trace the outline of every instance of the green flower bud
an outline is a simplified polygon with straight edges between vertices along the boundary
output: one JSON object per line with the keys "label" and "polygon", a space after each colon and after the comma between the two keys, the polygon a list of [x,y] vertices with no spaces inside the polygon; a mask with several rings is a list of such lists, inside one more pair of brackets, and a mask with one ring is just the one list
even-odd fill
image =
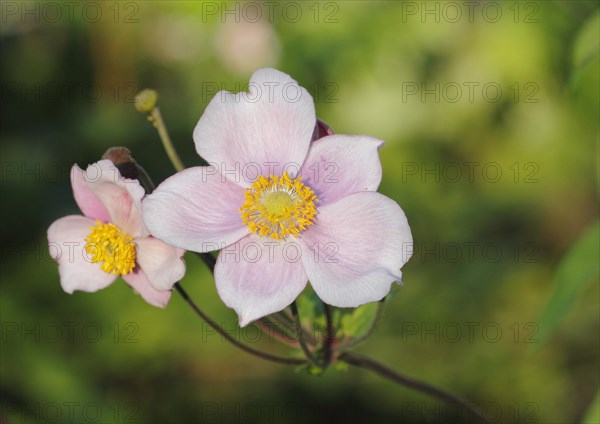
{"label": "green flower bud", "polygon": [[156,105],[158,99],[158,95],[156,91],[151,89],[144,89],[135,96],[135,106],[138,111],[145,113],[150,113]]}

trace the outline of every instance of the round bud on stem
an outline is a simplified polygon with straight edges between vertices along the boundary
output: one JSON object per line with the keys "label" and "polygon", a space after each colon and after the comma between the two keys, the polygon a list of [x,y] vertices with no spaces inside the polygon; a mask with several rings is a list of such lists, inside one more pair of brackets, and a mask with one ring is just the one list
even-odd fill
{"label": "round bud on stem", "polygon": [[136,109],[140,112],[146,113],[150,113],[156,105],[158,97],[157,91],[150,89],[144,89],[138,93],[135,97],[135,105]]}

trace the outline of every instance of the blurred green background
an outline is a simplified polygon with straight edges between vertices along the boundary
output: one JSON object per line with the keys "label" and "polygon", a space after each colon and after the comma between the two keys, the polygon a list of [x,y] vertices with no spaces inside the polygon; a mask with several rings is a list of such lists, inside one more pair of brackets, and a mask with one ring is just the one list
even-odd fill
{"label": "blurred green background", "polygon": [[[200,164],[192,142],[192,130],[216,89],[242,90],[255,69],[271,65],[293,76],[314,95],[318,115],[338,133],[371,135],[387,141],[381,152],[384,174],[380,191],[396,200],[405,210],[415,238],[415,255],[404,269],[405,284],[389,304],[374,336],[356,350],[380,360],[397,370],[445,388],[469,400],[494,422],[561,423],[598,422],[590,411],[599,385],[599,307],[597,234],[569,252],[598,218],[599,20],[598,1],[446,2],[345,1],[341,2],[20,2],[2,1],[0,21],[1,71],[1,231],[2,243],[0,315],[2,321],[0,398],[3,422],[333,422],[463,422],[454,409],[354,368],[317,377],[248,356],[211,333],[176,294],[165,311],[148,306],[121,281],[95,294],[62,292],[56,266],[47,255],[46,228],[58,217],[79,212],[72,196],[68,173],[72,163],[92,164],[111,146],[126,145],[158,183],[173,172],[154,130],[134,108],[133,95],[145,86],[158,89],[163,117],[187,166]],[[188,253],[185,287],[206,310],[241,339],[263,349],[284,353],[285,349],[250,329],[237,330],[235,315],[219,301],[211,277],[197,257]]]}

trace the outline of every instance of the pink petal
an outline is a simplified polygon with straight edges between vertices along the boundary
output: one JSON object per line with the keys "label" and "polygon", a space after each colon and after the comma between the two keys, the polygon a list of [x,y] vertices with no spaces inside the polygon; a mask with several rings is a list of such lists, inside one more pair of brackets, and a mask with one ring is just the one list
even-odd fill
{"label": "pink petal", "polygon": [[323,206],[336,201],[349,194],[364,191],[376,191],[380,183],[382,175],[381,164],[379,158],[378,149],[384,142],[370,136],[332,135],[322,138],[312,143],[307,157],[302,168],[301,174],[304,183],[310,186],[315,192],[319,201],[318,206]]}
{"label": "pink petal", "polygon": [[307,279],[302,263],[302,248],[296,241],[278,242],[267,238],[250,235],[221,251],[217,260],[215,271],[215,281],[219,295],[225,304],[237,312],[242,327],[255,320],[285,308],[300,294],[306,285]]}
{"label": "pink petal", "polygon": [[320,298],[327,303],[339,307],[355,307],[368,302],[379,300],[389,292],[391,284],[395,281],[401,281],[400,269],[412,255],[412,235],[403,211],[393,200],[375,192],[365,192],[352,194],[332,204],[320,208],[316,223],[300,236],[304,248],[303,263],[312,286]]}
{"label": "pink petal", "polygon": [[127,179],[123,178],[114,164],[108,160],[102,160],[91,165],[87,168],[85,177],[86,183],[91,192],[100,200],[108,211],[111,222],[130,235],[134,237],[138,237],[148,235],[141,221],[141,201],[145,194],[144,190],[137,180]]}
{"label": "pink petal", "polygon": [[95,224],[95,220],[82,216],[67,216],[56,221],[48,228],[49,253],[52,258],[58,262],[61,286],[65,292],[71,294],[76,290],[94,292],[108,286],[117,278],[113,275],[102,271],[99,263],[92,263],[84,247],[86,243],[85,238],[90,234],[91,229]]}
{"label": "pink petal", "polygon": [[194,139],[197,151],[200,155],[229,179],[246,188],[258,175],[281,174],[285,171],[292,176],[296,175],[305,158],[315,127],[316,119],[313,100],[310,94],[288,75],[274,69],[269,68],[256,71],[251,78],[248,92],[234,94],[224,91],[217,93],[205,110],[194,131]]}
{"label": "pink petal", "polygon": [[239,210],[244,200],[244,190],[220,175],[214,167],[196,167],[187,169],[172,176],[159,185],[156,190],[143,200],[143,220],[152,235],[174,246],[197,252],[206,252],[220,249],[237,241],[249,233],[248,228],[243,224]]}
{"label": "pink petal", "polygon": [[166,306],[171,296],[171,291],[169,290],[160,291],[154,288],[149,282],[146,276],[142,270],[138,268],[134,271],[122,277],[146,302],[151,305],[162,308]]}
{"label": "pink petal", "polygon": [[175,283],[182,279],[185,273],[185,263],[182,258],[184,250],[169,245],[158,239],[150,237],[135,239],[137,257],[136,258],[137,262],[152,286],[158,290],[170,290]]}
{"label": "pink petal", "polygon": [[85,216],[105,222],[110,220],[109,214],[102,202],[96,197],[88,187],[86,181],[86,173],[75,164],[71,170],[71,180],[74,197],[77,204]]}

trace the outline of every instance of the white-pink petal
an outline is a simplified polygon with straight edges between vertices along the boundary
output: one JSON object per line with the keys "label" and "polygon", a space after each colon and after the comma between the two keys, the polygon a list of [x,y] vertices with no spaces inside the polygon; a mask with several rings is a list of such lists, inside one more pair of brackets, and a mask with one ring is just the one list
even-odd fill
{"label": "white-pink petal", "polygon": [[130,235],[134,237],[141,237],[147,235],[141,219],[141,201],[145,194],[144,189],[137,180],[123,178],[118,169],[110,160],[102,160],[89,166],[86,171],[85,181],[90,191],[100,200],[107,210],[109,214],[111,222]]}
{"label": "white-pink petal", "polygon": [[84,249],[86,243],[85,239],[89,234],[95,223],[93,219],[81,216],[66,216],[54,222],[48,229],[49,253],[52,258],[58,262],[61,287],[66,292],[71,294],[76,290],[94,292],[109,286],[117,277],[101,270],[99,263],[92,263],[90,257]]}
{"label": "white-pink petal", "polygon": [[234,94],[224,91],[217,93],[206,108],[195,129],[193,136],[197,152],[207,161],[230,179],[246,188],[260,175],[280,175],[286,171],[293,177],[297,174],[306,156],[316,124],[316,116],[312,96],[288,75],[274,69],[268,68],[256,71],[250,79],[248,92]]}
{"label": "white-pink petal", "polygon": [[220,249],[237,241],[249,233],[248,228],[243,224],[239,210],[244,200],[244,190],[224,177],[213,167],[195,167],[187,169],[172,176],[159,185],[154,192],[144,199],[142,211],[144,223],[152,235],[174,246],[197,252],[206,252]]}
{"label": "white-pink petal", "polygon": [[316,223],[299,237],[304,249],[303,262],[306,272],[313,288],[323,301],[336,307],[355,307],[368,302],[380,300],[389,292],[391,284],[395,281],[401,282],[400,268],[408,261],[412,253],[412,236],[404,213],[394,200],[375,192],[363,192],[349,195],[340,200],[319,209]]}
{"label": "white-pink petal", "polygon": [[334,202],[349,194],[366,191],[376,191],[381,181],[382,171],[378,150],[384,141],[369,136],[353,135],[337,135],[325,136],[312,143],[301,171],[303,182],[311,187],[319,200],[318,206],[323,206]]}
{"label": "white-pink petal", "polygon": [[103,203],[95,196],[86,183],[86,173],[75,164],[71,169],[71,181],[73,193],[76,202],[83,214],[88,217],[97,220],[108,222],[110,219],[109,213]]}
{"label": "white-pink petal", "polygon": [[123,276],[124,281],[128,284],[149,304],[154,306],[163,308],[167,305],[171,295],[171,290],[158,290],[151,285],[143,271],[140,269],[136,269],[135,271]]}
{"label": "white-pink petal", "polygon": [[306,286],[307,277],[302,264],[302,248],[298,243],[292,240],[288,241],[278,241],[254,235],[250,235],[236,243],[222,250],[219,255],[215,269],[215,281],[219,295],[225,304],[236,311],[242,327],[253,321],[262,317],[281,310],[291,304]]}
{"label": "white-pink petal", "polygon": [[133,240],[136,246],[136,259],[138,264],[152,286],[158,290],[170,290],[176,282],[182,279],[185,273],[185,263],[182,258],[185,250],[174,247],[160,240],[153,237],[146,237]]}

